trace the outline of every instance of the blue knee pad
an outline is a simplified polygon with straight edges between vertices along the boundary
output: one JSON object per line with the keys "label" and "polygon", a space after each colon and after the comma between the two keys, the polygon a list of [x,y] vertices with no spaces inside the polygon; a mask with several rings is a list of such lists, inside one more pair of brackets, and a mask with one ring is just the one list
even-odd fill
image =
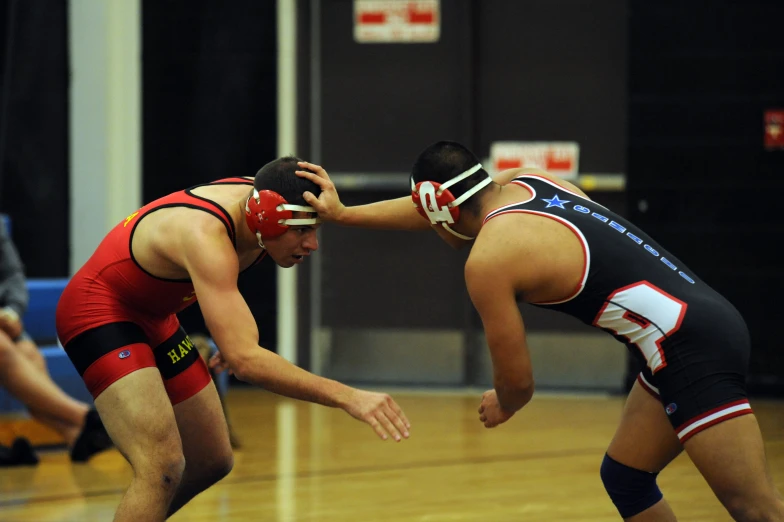
{"label": "blue knee pad", "polygon": [[605,488],[614,504],[623,518],[628,518],[636,515],[646,510],[661,500],[663,496],[656,483],[657,473],[652,473],[632,468],[618,462],[605,454],[600,473]]}

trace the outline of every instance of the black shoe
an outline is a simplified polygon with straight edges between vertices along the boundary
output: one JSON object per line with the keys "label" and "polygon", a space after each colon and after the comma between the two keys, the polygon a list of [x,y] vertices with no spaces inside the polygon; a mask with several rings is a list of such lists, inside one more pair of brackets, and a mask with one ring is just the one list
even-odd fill
{"label": "black shoe", "polygon": [[114,446],[102,422],[96,409],[90,409],[86,416],[83,428],[70,452],[70,457],[73,462],[85,462],[92,456]]}
{"label": "black shoe", "polygon": [[38,464],[39,460],[31,443],[25,438],[18,437],[13,442],[11,448],[0,446],[0,467],[11,467],[33,465]]}
{"label": "black shoe", "polygon": [[14,440],[11,449],[12,454],[15,458],[18,465],[36,465],[39,463],[39,459],[32,445],[28,439],[20,437]]}

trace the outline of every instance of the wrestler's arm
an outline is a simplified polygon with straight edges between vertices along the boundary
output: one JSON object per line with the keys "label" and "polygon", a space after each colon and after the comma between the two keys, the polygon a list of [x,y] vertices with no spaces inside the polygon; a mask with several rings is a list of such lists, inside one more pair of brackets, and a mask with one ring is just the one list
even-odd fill
{"label": "wrestler's arm", "polygon": [[483,238],[482,249],[474,248],[465,266],[465,279],[470,298],[481,318],[493,366],[493,382],[500,406],[510,414],[525,406],[531,400],[534,390],[534,379],[523,320],[517,303],[516,296],[519,289],[519,276],[507,264],[508,253],[503,252],[503,242],[495,242],[496,248]]}
{"label": "wrestler's arm", "polygon": [[410,195],[403,197],[366,204],[348,207],[344,206],[340,200],[335,186],[325,169],[320,166],[306,162],[300,162],[301,171],[297,171],[297,175],[313,181],[321,188],[322,192],[318,198],[308,191],[304,195],[305,200],[316,210],[323,221],[336,223],[345,226],[393,230],[430,230],[430,223],[417,212]]}
{"label": "wrestler's arm", "polygon": [[208,225],[192,232],[183,262],[193,282],[199,304],[209,331],[230,368],[239,379],[265,388],[282,395],[334,407],[343,407],[350,399],[352,389],[338,382],[314,375],[292,364],[276,354],[259,346],[259,337],[256,322],[237,286],[239,263],[231,241],[225,233],[214,233]]}
{"label": "wrestler's arm", "polygon": [[[410,195],[398,198],[380,201],[368,204],[347,207],[341,202],[335,186],[325,169],[318,165],[306,162],[300,162],[301,171],[296,174],[318,184],[322,191],[318,198],[308,191],[304,195],[305,200],[316,210],[323,221],[336,223],[344,226],[394,230],[428,230],[432,227],[428,220],[423,218],[416,210]],[[506,169],[492,177],[494,182],[504,186],[517,176],[528,174],[537,174],[550,180],[589,199],[578,187],[540,169],[530,168]]]}
{"label": "wrestler's arm", "polygon": [[188,222],[179,239],[171,242],[176,246],[188,246],[179,249],[181,262],[190,275],[207,328],[218,346],[223,359],[238,378],[284,396],[343,409],[353,417],[370,425],[379,437],[385,440],[390,436],[398,441],[409,436],[410,423],[396,402],[387,394],[356,389],[333,380],[317,376],[298,367],[274,353],[259,346],[256,322],[237,286],[239,263],[234,247],[220,221],[210,218],[206,222],[196,218]]}
{"label": "wrestler's arm", "polygon": [[343,207],[342,212],[336,222],[344,226],[394,230],[427,230],[431,229],[429,221],[423,218],[415,209],[411,196],[409,195],[404,197],[347,207]]}

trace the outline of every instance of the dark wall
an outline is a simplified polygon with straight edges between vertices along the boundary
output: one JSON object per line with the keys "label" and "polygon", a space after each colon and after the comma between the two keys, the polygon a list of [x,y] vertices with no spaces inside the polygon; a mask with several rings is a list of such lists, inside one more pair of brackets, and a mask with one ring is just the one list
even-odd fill
{"label": "dark wall", "polygon": [[784,41],[781,37],[781,22],[784,18],[784,3],[759,0],[713,2],[709,10],[694,2],[632,0],[631,8],[628,196],[631,219],[668,248],[705,281],[729,298],[743,314],[753,335],[752,386],[778,382],[784,385],[784,355],[776,329],[770,326],[779,322],[781,310],[778,300],[784,289],[784,276],[773,248],[784,230],[784,217],[771,197],[784,189],[784,152],[763,150],[763,110],[784,105]]}
{"label": "dark wall", "polygon": [[471,108],[472,78],[467,74],[471,69],[471,1],[455,0],[441,3],[442,13],[441,38],[437,43],[389,44],[358,44],[353,39],[353,2],[337,0],[321,0],[321,71],[322,123],[321,130],[323,163],[334,170],[361,172],[398,172],[407,170],[418,152],[431,141],[448,138],[465,141],[470,140],[472,130],[467,115]]}
{"label": "dark wall", "polygon": [[358,44],[353,39],[352,3],[338,0],[322,0],[321,45],[322,148],[323,162],[334,170],[358,172],[407,172],[418,152],[428,144],[439,139],[454,139],[470,145],[481,158],[489,154],[490,142],[502,140],[572,140],[580,142],[583,172],[622,172],[625,167],[627,9],[625,0],[560,0],[498,1],[458,0],[441,3],[441,37],[437,43],[391,44]]}
{"label": "dark wall", "polygon": [[2,48],[0,106],[0,212],[9,214],[13,222],[13,237],[29,277],[59,277],[68,275],[69,245],[68,124],[68,76],[67,13],[65,0],[55,0],[31,2],[20,0],[0,0],[0,44]]}
{"label": "dark wall", "polygon": [[[338,0],[321,1],[321,81],[317,83],[322,98],[321,163],[331,172],[400,173],[404,178],[417,154],[432,142],[444,139],[462,141],[481,157],[487,157],[492,140],[572,140],[580,142],[582,172],[623,172],[625,161],[627,12],[624,1],[559,0],[503,1],[458,0],[441,3],[441,39],[435,44],[358,44],[353,39],[352,3]],[[323,290],[323,323],[329,327],[364,327],[463,328],[466,324],[466,295],[462,269],[465,253],[455,254],[433,234],[353,230],[327,226],[322,230]],[[343,192],[347,203],[359,203],[407,195],[406,188],[384,192]],[[622,203],[612,208],[625,214]]]}
{"label": "dark wall", "polygon": [[[456,252],[430,231],[415,232],[401,231],[370,231],[361,229],[343,228],[328,225],[322,228],[323,241],[320,253],[322,260],[323,321],[325,325],[337,328],[458,328],[463,324],[465,317],[465,305],[468,298],[463,281],[462,267],[468,252]],[[369,193],[345,192],[342,198],[349,205],[368,203],[387,198],[387,193]]]}
{"label": "dark wall", "polygon": [[488,154],[492,141],[577,141],[580,145],[580,171],[596,173],[624,173],[626,139],[627,25],[628,9],[626,0],[502,0],[475,2],[476,47],[476,148],[484,155]]}
{"label": "dark wall", "polygon": [[[207,1],[169,2],[146,0],[143,4],[143,198],[145,202],[192,185],[228,176],[254,175],[262,165],[276,157],[277,137],[277,71],[276,2],[246,0],[220,3]],[[274,349],[276,337],[276,284],[274,263],[268,260],[239,278],[240,289],[257,319],[261,345]],[[194,305],[181,315],[184,325],[194,331],[204,328],[198,308]]]}
{"label": "dark wall", "polygon": [[144,143],[143,166],[143,196],[145,202],[190,185],[227,176],[252,175],[265,163],[275,158],[277,129],[276,107],[277,67],[275,2],[257,2],[250,0],[227,2],[165,2],[146,0],[143,4],[143,69],[143,129]]}

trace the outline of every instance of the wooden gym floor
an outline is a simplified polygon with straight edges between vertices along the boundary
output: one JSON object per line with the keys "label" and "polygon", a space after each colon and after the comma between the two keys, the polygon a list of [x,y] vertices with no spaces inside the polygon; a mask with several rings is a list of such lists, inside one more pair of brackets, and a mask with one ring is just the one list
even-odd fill
{"label": "wooden gym floor", "polygon": [[[412,423],[412,439],[399,443],[379,441],[370,429],[340,411],[284,399],[258,389],[232,388],[229,397],[229,413],[244,447],[237,452],[233,473],[194,500],[170,520],[177,521],[338,521],[342,522],[395,521],[445,522],[462,521],[619,521],[598,477],[599,465],[622,409],[623,398],[537,394],[533,402],[502,427],[487,431],[476,419],[480,390],[468,393],[400,392],[393,393]],[[108,521],[130,478],[130,468],[114,449],[95,458],[87,464],[72,465],[63,451],[42,452],[39,466],[32,468],[0,469],[0,518],[3,522]],[[659,484],[682,521],[715,522],[730,520],[686,456],[682,455],[660,475]],[[779,489],[784,491],[784,402],[752,401],[764,432],[771,469]]]}

